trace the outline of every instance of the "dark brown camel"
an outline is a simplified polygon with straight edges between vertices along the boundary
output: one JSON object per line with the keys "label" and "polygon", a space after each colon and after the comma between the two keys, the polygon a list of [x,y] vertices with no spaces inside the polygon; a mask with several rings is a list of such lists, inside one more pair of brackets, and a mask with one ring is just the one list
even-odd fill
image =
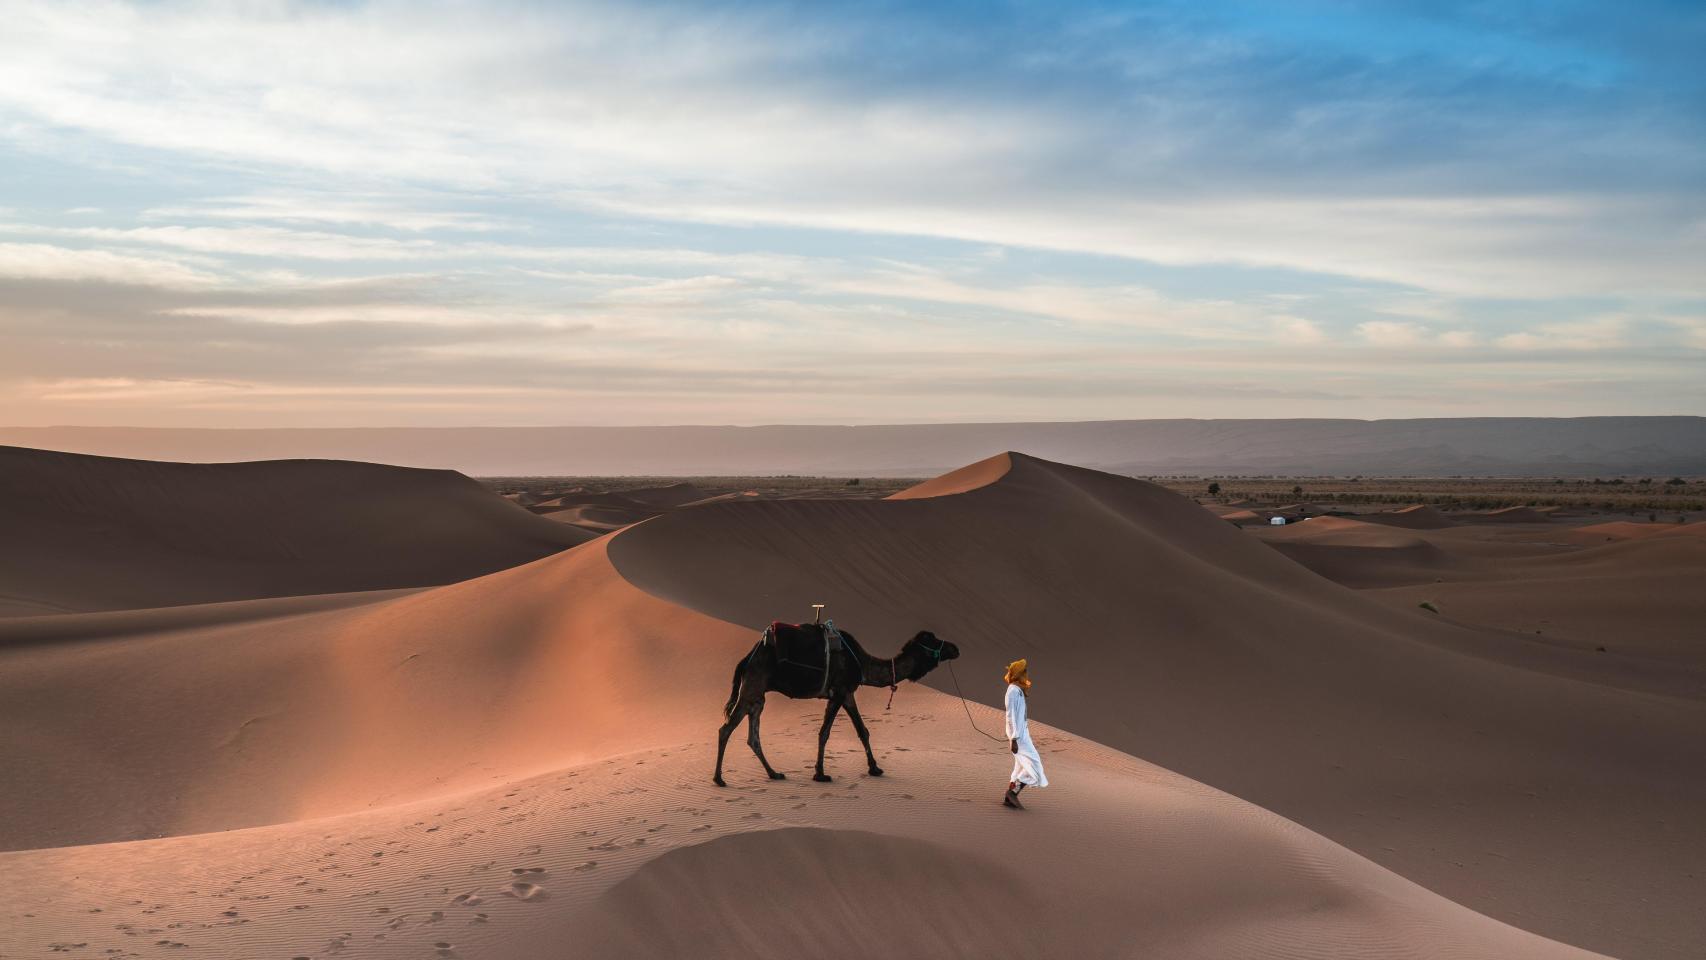
{"label": "dark brown camel", "polygon": [[820,732],[814,781],[826,782],[832,779],[823,771],[824,751],[837,711],[845,709],[864,747],[870,775],[882,776],[871,749],[869,734],[856,705],[855,692],[860,685],[893,687],[903,680],[918,681],[945,660],[958,658],[958,648],[926,631],[917,633],[892,659],[869,655],[847,631],[835,629],[832,624],[774,624],[735,669],[731,693],[719,735],[715,784],[725,786],[722,771],[725,749],[731,733],[744,717],[748,722],[748,742],[771,780],[786,778],[767,762],[760,741],[760,718],[768,691],[776,691],[795,699],[827,698],[828,704]]}

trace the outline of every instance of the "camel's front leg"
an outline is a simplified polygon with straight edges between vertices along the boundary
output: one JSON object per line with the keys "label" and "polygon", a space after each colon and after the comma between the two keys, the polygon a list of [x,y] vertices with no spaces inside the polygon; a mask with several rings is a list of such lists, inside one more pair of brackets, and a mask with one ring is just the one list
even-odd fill
{"label": "camel's front leg", "polygon": [[829,699],[823,723],[820,731],[816,766],[813,780],[820,782],[829,782],[832,778],[824,772],[824,757],[827,741],[837,712],[842,708],[843,702],[842,698],[833,694]]}
{"label": "camel's front leg", "polygon": [[760,738],[760,719],[763,708],[762,701],[753,707],[748,714],[749,732],[748,741],[751,748],[759,760],[770,779],[775,780],[785,779],[785,775],[775,770],[768,762],[762,750]]}
{"label": "camel's front leg", "polygon": [[871,776],[879,777],[883,775],[883,771],[877,764],[871,747],[869,733],[857,707],[855,697],[850,694],[845,701],[844,707],[864,748],[868,764],[868,771]]}

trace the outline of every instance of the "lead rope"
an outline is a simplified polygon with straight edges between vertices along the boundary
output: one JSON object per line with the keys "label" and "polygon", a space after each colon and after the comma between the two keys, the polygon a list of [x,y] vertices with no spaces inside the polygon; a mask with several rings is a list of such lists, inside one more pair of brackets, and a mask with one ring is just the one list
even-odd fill
{"label": "lead rope", "polygon": [[891,675],[890,696],[885,707],[885,713],[889,711],[892,705],[895,694],[897,692],[899,679],[895,666],[895,661],[892,657],[890,661],[891,667]]}
{"label": "lead rope", "polygon": [[969,710],[966,699],[960,689],[951,660],[947,660],[947,664],[962,706],[973,729],[981,735],[994,742],[1001,743],[1007,743],[1005,739],[995,737],[981,730]]}

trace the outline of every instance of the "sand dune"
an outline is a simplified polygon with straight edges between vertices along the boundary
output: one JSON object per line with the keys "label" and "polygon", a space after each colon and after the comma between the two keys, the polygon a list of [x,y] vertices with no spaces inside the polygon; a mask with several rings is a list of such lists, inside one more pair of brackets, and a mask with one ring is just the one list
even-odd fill
{"label": "sand dune", "polygon": [[1257,528],[1254,534],[1290,559],[1331,580],[1355,588],[1385,587],[1437,582],[1444,579],[1469,577],[1484,569],[1484,565],[1471,558],[1457,556],[1424,539],[1391,526],[1371,524],[1359,519],[1321,517],[1280,527]]}
{"label": "sand dune", "polygon": [[[960,672],[973,696],[993,697],[1000,662],[1024,654],[1060,698],[1038,691],[1037,711],[1059,725],[1260,803],[1476,909],[1571,942],[1631,955],[1661,956],[1706,936],[1684,903],[1706,891],[1690,864],[1706,846],[1706,826],[1690,812],[1706,797],[1705,703],[1654,697],[1591,681],[1601,668],[1591,652],[1497,641],[1415,610],[1394,610],[1320,578],[1176,495],[1149,484],[1016,456],[999,457],[929,487],[957,495],[873,503],[741,502],[661,517],[623,532],[609,546],[622,575],[652,594],[754,628],[790,604],[827,601],[833,614],[895,637],[926,627],[961,644]],[[1594,902],[1592,917],[1564,904]],[[1643,814],[1630,817],[1631,797],[1642,797]]]}
{"label": "sand dune", "polygon": [[590,534],[537,518],[458,474],[357,463],[314,461],[196,465],[123,460],[0,447],[0,616],[93,611],[442,584],[527,562],[589,539]]}
{"label": "sand dune", "polygon": [[[428,589],[0,621],[0,769],[0,838],[10,895],[0,906],[0,955],[526,957],[576,944],[583,955],[801,956],[936,956],[946,942],[1001,956],[1003,921],[1026,904],[1046,908],[1030,935],[1061,955],[1187,957],[1587,957],[1500,921],[1630,958],[1686,957],[1699,941],[1703,704],[1556,677],[1558,650],[1521,663],[1467,655],[1486,635],[1390,609],[1323,579],[1160,487],[1012,455],[981,464],[896,501],[732,501],[669,513],[604,539],[476,579]],[[821,705],[774,700],[764,719],[767,753],[792,779],[772,783],[734,742],[727,790],[708,784],[715,727],[732,665],[753,641],[753,620],[806,614],[817,599],[879,655],[922,626],[961,644],[957,677],[979,698],[997,694],[996,665],[1015,651],[1033,656],[1037,736],[1056,783],[1020,815],[995,802],[1007,755],[973,731],[957,700],[908,684],[886,714],[874,689],[862,700],[887,777],[865,777],[846,724],[837,727],[830,785],[807,780]],[[1242,800],[1152,764],[1164,764],[1241,794]],[[991,730],[999,714],[973,705],[974,721]]]}
{"label": "sand dune", "polygon": [[[148,619],[154,612],[63,617],[54,641],[24,643],[39,620],[0,621],[0,718],[8,777],[0,779],[0,848],[111,841],[215,830],[335,814],[439,794],[656,743],[652,725],[713,725],[718,707],[692,692],[726,687],[728,667],[750,643],[750,633],[652,603],[609,571],[600,541],[585,547],[480,579],[343,608],[258,618],[244,617],[244,604],[222,605],[230,622],[115,627],[114,618]],[[628,710],[646,703],[646,723],[632,724]],[[575,686],[574,675],[597,677],[597,683]],[[89,620],[86,636],[67,626]]]}
{"label": "sand dune", "polygon": [[[536,957],[554,955],[571,943],[576,956],[848,957],[938,957],[947,943],[1012,957],[1015,944],[1048,948],[1037,955],[1181,958],[1391,957],[1586,960],[1590,955],[1476,915],[1266,811],[1135,759],[1039,724],[1035,732],[1060,782],[1018,820],[989,796],[990,768],[1002,769],[1000,749],[975,736],[956,702],[928,689],[907,688],[893,713],[870,712],[887,777],[870,779],[856,765],[830,785],[807,780],[819,711],[815,705],[778,701],[766,712],[767,748],[794,777],[782,783],[743,777],[718,790],[706,780],[712,744],[702,722],[683,727],[668,718],[644,726],[666,746],[628,750],[465,793],[336,817],[224,833],[0,854],[10,891],[0,910],[0,948],[7,956],[102,955],[113,949],[142,956]],[[841,757],[858,747],[844,728],[832,742]],[[695,690],[695,703],[716,710],[717,691]],[[1024,932],[1008,922],[1020,910],[1034,917]],[[985,726],[1000,719],[991,709],[976,708]]]}
{"label": "sand dune", "polygon": [[1393,511],[1386,511],[1363,515],[1358,519],[1392,526],[1419,529],[1439,529],[1452,526],[1454,521],[1430,505],[1419,504]]}
{"label": "sand dune", "polygon": [[1571,542],[1588,543],[1680,536],[1706,538],[1706,521],[1682,524],[1664,523],[1643,523],[1627,521],[1615,521],[1604,523],[1580,526],[1562,535]]}
{"label": "sand dune", "polygon": [[1462,526],[1404,533],[1348,519],[1322,518],[1291,526],[1257,529],[1253,535],[1317,574],[1344,585],[1368,591],[1367,596],[1407,612],[1425,603],[1447,621],[1499,631],[1482,642],[1488,647],[1512,642],[1595,653],[1598,669],[1583,676],[1645,690],[1706,700],[1706,648],[1699,643],[1700,623],[1706,621],[1706,598],[1696,586],[1706,580],[1706,550],[1695,530],[1706,526],[1614,523],[1515,535],[1488,527]]}
{"label": "sand dune", "polygon": [[1541,523],[1551,521],[1552,515],[1529,506],[1514,506],[1482,512],[1462,512],[1453,515],[1457,520],[1469,522],[1494,523]]}
{"label": "sand dune", "polygon": [[1699,588],[1706,579],[1706,538],[1683,534],[1634,539],[1544,556],[1501,560],[1495,570],[1441,583],[1376,591],[1372,596],[1404,608],[1428,599],[1446,618],[1526,637],[1530,641],[1594,654],[1605,661],[1604,675],[1645,688],[1706,700],[1706,645],[1701,644],[1701,624],[1706,622],[1706,596]]}

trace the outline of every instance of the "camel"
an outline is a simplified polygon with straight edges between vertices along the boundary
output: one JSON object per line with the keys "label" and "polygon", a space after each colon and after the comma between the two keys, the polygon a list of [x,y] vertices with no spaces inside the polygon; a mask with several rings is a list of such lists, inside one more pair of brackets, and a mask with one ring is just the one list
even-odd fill
{"label": "camel", "polygon": [[771,780],[786,779],[766,759],[760,740],[760,719],[768,692],[775,691],[794,699],[827,699],[828,703],[820,732],[814,781],[828,782],[833,779],[823,771],[825,747],[838,710],[845,710],[864,747],[870,776],[883,776],[871,748],[869,733],[856,704],[855,693],[860,685],[895,688],[901,680],[918,681],[941,663],[959,657],[958,647],[925,630],[918,633],[892,658],[872,657],[849,632],[835,629],[832,621],[824,624],[772,624],[752,650],[734,669],[731,695],[724,709],[725,721],[719,732],[715,785],[726,786],[722,773],[725,749],[731,733],[744,717],[748,722],[748,743]]}

